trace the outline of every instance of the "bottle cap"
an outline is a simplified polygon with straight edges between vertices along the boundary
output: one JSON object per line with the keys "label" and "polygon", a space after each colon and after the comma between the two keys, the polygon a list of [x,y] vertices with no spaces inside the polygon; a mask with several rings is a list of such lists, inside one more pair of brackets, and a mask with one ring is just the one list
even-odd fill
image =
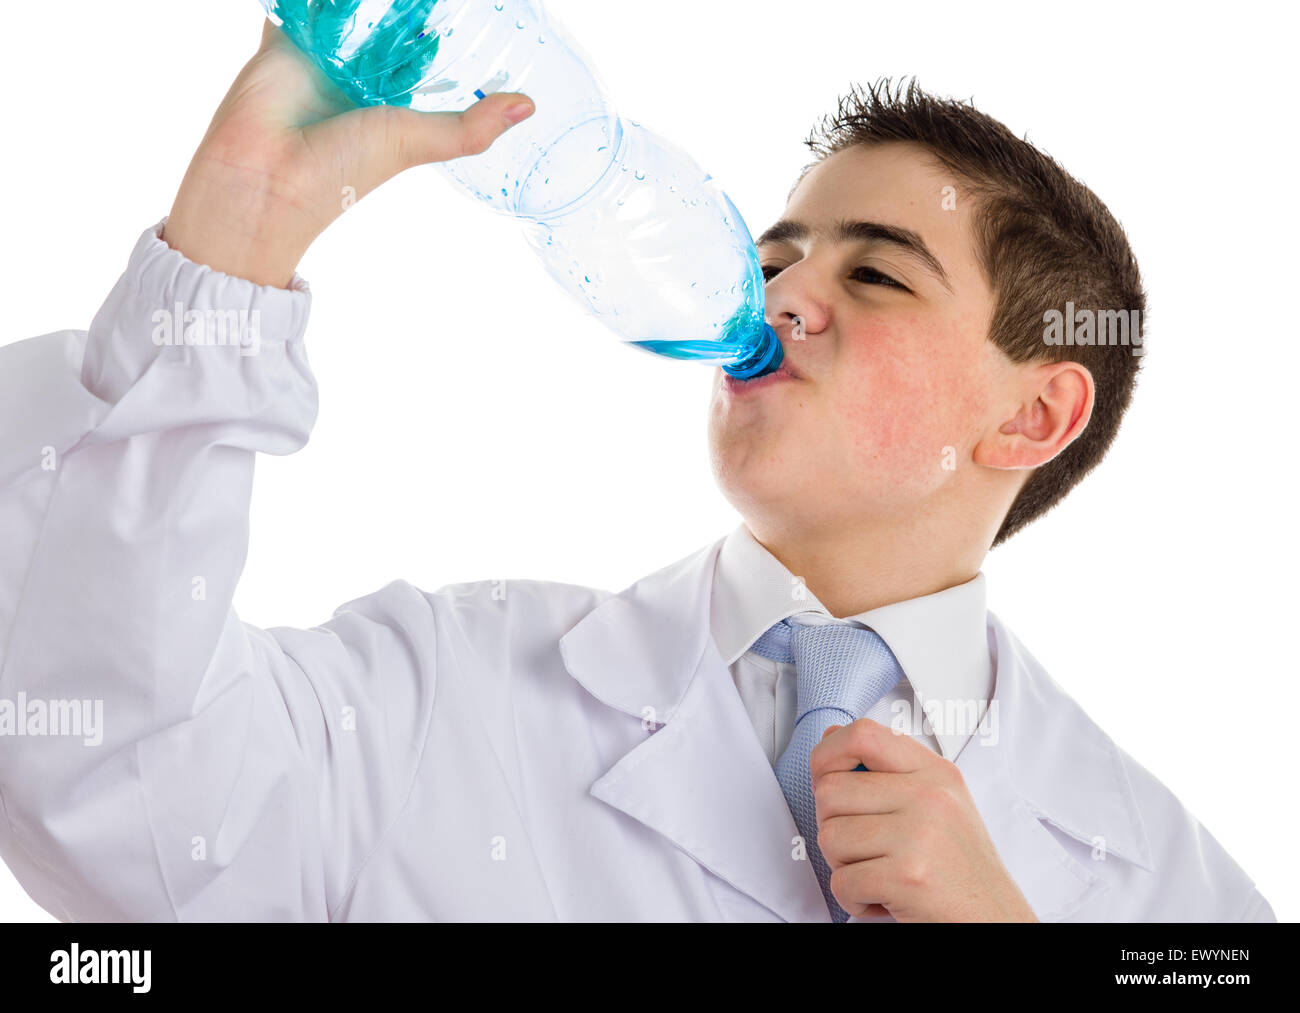
{"label": "bottle cap", "polygon": [[741,379],[751,379],[776,371],[780,366],[784,357],[783,347],[775,330],[765,322],[763,339],[755,353],[739,363],[721,367],[728,375]]}

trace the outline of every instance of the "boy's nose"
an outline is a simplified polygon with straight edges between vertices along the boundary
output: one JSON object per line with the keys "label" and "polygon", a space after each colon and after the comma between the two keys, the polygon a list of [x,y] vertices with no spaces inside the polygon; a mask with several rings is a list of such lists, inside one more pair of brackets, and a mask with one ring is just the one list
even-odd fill
{"label": "boy's nose", "polygon": [[780,323],[770,320],[766,321],[778,334],[785,341],[801,341],[806,340],[806,325],[803,317],[799,315],[793,315],[788,328],[783,333]]}

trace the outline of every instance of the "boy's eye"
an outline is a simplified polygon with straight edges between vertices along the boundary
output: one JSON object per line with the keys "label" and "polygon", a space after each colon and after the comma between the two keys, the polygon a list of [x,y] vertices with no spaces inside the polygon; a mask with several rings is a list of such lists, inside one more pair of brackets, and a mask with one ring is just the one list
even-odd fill
{"label": "boy's eye", "polygon": [[[850,276],[867,284],[879,284],[889,287],[894,287],[907,291],[906,287],[892,278],[873,268],[863,266],[856,268]],[[769,281],[783,269],[773,266],[763,266],[761,270],[765,283]]]}
{"label": "boy's eye", "polygon": [[906,287],[891,277],[873,268],[865,267],[858,267],[853,273],[853,277],[858,278],[866,283],[875,283],[906,290]]}

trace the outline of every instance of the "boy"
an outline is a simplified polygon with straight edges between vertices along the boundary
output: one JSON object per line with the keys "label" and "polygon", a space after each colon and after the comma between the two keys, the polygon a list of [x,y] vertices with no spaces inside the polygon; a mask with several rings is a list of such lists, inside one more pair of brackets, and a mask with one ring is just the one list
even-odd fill
{"label": "boy", "polygon": [[[1092,194],[992,119],[913,89],[850,95],[823,134],[780,222],[761,237],[768,315],[787,352],[781,372],[746,383],[717,377],[708,433],[718,483],[746,521],[728,536],[617,594],[545,582],[457,585],[426,594],[400,581],[343,607],[320,628],[260,630],[241,623],[229,607],[244,555],[254,453],[291,453],[306,442],[316,411],[315,388],[302,348],[310,295],[294,267],[353,185],[360,197],[410,165],[479,153],[532,106],[523,95],[494,94],[462,115],[422,115],[395,108],[350,110],[269,25],[261,48],[224,100],[164,223],[147,231],[89,333],[66,331],[5,347],[0,365],[0,512],[8,538],[0,549],[0,693],[26,734],[0,736],[0,853],[37,902],[63,919],[1054,920],[1272,920],[1272,911],[1241,869],[1160,783],[1104,736],[985,607],[985,552],[1049,508],[1102,458],[1131,395],[1142,340],[1067,345],[1053,339],[1052,313],[1141,314],[1145,297],[1123,232]],[[179,305],[185,320],[260,313],[259,347],[158,341],[158,319]]]}

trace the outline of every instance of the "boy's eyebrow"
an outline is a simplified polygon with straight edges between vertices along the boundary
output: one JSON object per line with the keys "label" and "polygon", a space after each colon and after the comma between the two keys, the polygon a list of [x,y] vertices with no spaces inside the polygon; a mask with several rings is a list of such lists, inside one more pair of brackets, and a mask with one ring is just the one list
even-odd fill
{"label": "boy's eyebrow", "polygon": [[[830,240],[839,243],[862,242],[883,242],[897,247],[917,260],[951,292],[951,284],[941,264],[917,233],[911,230],[878,222],[845,220],[841,218],[830,231]],[[756,246],[772,243],[786,243],[805,239],[814,231],[804,223],[783,218],[765,231],[757,241]]]}

